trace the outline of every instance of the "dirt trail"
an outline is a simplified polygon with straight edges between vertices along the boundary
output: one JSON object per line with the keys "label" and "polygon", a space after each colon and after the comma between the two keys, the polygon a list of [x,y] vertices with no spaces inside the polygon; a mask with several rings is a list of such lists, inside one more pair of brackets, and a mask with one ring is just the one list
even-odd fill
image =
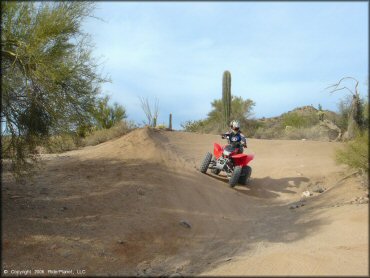
{"label": "dirt trail", "polygon": [[[157,131],[146,128],[134,131],[125,136],[99,145],[57,155],[45,155],[43,167],[35,177],[22,185],[13,182],[5,169],[3,173],[2,203],[3,229],[3,269],[84,269],[90,275],[170,275],[176,273],[183,275],[342,275],[368,275],[368,204],[359,204],[361,200],[353,200],[367,194],[359,178],[351,177],[335,184],[349,172],[333,162],[334,149],[341,144],[326,142],[263,140],[249,140],[246,152],[257,155],[251,164],[253,171],[250,185],[229,188],[225,177],[199,173],[196,168],[207,151],[211,151],[213,142],[223,142],[218,136],[179,132]],[[300,201],[302,192],[308,189],[312,192],[319,187],[326,189],[323,193],[315,193],[304,201]]]}

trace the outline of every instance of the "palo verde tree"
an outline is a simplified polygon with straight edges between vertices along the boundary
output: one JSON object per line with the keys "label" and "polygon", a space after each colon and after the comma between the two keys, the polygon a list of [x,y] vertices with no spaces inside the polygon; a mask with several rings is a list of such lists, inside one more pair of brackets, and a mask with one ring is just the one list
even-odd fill
{"label": "palo verde tree", "polygon": [[[229,117],[234,119],[238,119],[242,122],[251,117],[253,108],[255,104],[251,99],[244,99],[238,96],[232,96],[230,103],[231,112]],[[212,110],[208,114],[207,122],[213,126],[217,127],[217,131],[222,131],[225,127],[218,124],[223,123],[224,118],[223,109],[224,103],[222,99],[216,99],[211,102]],[[226,122],[227,124],[230,122]]]}
{"label": "palo verde tree", "polygon": [[123,106],[119,105],[118,103],[114,103],[112,107],[108,102],[110,97],[106,96],[105,97],[98,100],[96,106],[93,111],[93,115],[95,122],[95,126],[100,129],[108,129],[112,127],[117,123],[121,121],[125,118],[127,117],[126,112]]}
{"label": "palo verde tree", "polygon": [[3,135],[9,139],[2,150],[12,159],[15,172],[19,174],[29,166],[28,158],[35,154],[35,147],[41,142],[49,139],[51,135],[67,130],[73,129],[91,117],[90,112],[94,106],[96,98],[100,90],[101,83],[107,81],[98,73],[97,63],[91,55],[92,46],[89,42],[89,36],[81,31],[81,23],[87,17],[91,16],[93,9],[93,4],[86,2],[23,2],[1,1],[1,43],[2,101],[1,118]]}
{"label": "palo verde tree", "polygon": [[[208,113],[208,117],[204,120],[188,121],[181,124],[185,131],[194,132],[218,133],[224,131],[225,131],[224,122],[223,103],[222,99],[216,99],[211,102],[212,110]],[[252,111],[255,104],[251,99],[244,99],[238,96],[232,96],[231,101],[231,112],[230,116],[231,118],[240,120],[242,129],[252,125],[252,120],[249,119],[252,115]]]}

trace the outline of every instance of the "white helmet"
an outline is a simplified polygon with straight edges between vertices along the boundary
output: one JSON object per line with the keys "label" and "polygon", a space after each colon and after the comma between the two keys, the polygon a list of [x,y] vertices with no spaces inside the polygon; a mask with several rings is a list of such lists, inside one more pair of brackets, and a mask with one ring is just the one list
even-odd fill
{"label": "white helmet", "polygon": [[238,131],[240,127],[240,125],[239,121],[235,120],[233,120],[230,124],[230,128],[234,130],[234,131]]}

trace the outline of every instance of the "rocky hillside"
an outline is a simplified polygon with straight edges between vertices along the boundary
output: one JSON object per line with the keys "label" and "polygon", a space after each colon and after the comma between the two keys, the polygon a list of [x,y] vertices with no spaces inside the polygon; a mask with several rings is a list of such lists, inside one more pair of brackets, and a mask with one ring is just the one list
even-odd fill
{"label": "rocky hillside", "polygon": [[338,122],[339,118],[338,114],[329,110],[322,110],[322,112],[312,106],[302,106],[304,107],[299,107],[275,117],[258,119],[257,122],[258,127],[253,136],[254,138],[269,139],[275,138],[278,139],[304,139],[330,141],[333,140],[338,136],[338,132],[328,128],[327,125],[323,124],[323,120],[327,120],[334,124]]}

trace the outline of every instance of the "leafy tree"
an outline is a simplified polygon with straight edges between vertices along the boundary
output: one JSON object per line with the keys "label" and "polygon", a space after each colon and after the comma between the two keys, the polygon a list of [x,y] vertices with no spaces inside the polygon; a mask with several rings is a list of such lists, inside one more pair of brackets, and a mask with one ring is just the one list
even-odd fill
{"label": "leafy tree", "polygon": [[[238,97],[232,96],[231,103],[231,112],[230,119],[234,119],[238,120],[242,122],[250,117],[251,118],[253,106],[256,104],[252,100],[248,99],[244,100],[242,97]],[[211,104],[213,108],[211,112],[208,113],[208,121],[215,124],[218,127],[219,131],[222,129],[223,117],[223,104],[222,99],[216,99]]]}
{"label": "leafy tree", "polygon": [[[181,125],[185,131],[193,132],[216,133],[222,132],[225,129],[224,124],[223,103],[222,99],[217,99],[212,101],[212,110],[208,113],[208,117],[206,119],[194,121],[188,121],[182,124]],[[258,128],[258,124],[248,118],[251,118],[253,106],[256,104],[252,100],[248,99],[244,100],[242,97],[238,97],[232,96],[231,105],[231,112],[230,119],[235,119],[240,121],[243,132],[247,132],[248,134]],[[250,132],[244,131],[244,128],[251,129]]]}
{"label": "leafy tree", "polygon": [[93,112],[93,116],[96,122],[96,126],[100,129],[108,129],[112,127],[117,123],[121,121],[125,118],[127,117],[126,112],[123,106],[119,105],[118,103],[114,103],[113,106],[108,105],[109,97],[107,96],[103,98],[98,100]]}
{"label": "leafy tree", "polygon": [[35,153],[35,147],[41,142],[45,141],[53,134],[63,131],[74,129],[90,118],[89,112],[94,106],[102,82],[108,81],[97,73],[97,64],[92,57],[89,36],[81,31],[81,22],[92,13],[94,6],[88,2],[23,2],[1,1],[1,43],[2,101],[1,118],[4,134],[9,135],[10,141],[5,150],[12,158],[14,169],[18,174],[29,166],[27,157]]}

